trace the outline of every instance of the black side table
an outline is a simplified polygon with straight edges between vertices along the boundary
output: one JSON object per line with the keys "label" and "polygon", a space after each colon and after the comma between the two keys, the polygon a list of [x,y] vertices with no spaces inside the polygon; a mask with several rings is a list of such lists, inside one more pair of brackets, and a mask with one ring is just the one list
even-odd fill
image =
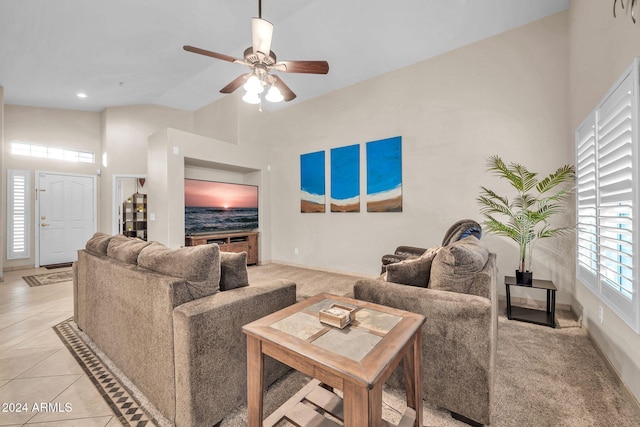
{"label": "black side table", "polygon": [[[555,307],[556,293],[557,289],[551,280],[545,280],[533,279],[531,284],[521,284],[517,283],[516,278],[512,276],[505,276],[507,308],[507,317],[511,320],[517,320],[556,328],[555,315]],[[511,305],[510,286],[517,286],[529,288],[546,290],[546,311]]]}

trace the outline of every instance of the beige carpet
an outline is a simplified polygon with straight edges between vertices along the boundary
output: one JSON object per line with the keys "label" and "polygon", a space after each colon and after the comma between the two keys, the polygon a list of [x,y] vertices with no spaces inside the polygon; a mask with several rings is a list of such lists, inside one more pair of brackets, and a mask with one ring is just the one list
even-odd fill
{"label": "beige carpet", "polygon": [[[580,327],[572,313],[557,310],[557,322],[561,327],[555,329],[507,319],[503,312],[499,317],[498,352],[494,393],[494,408],[492,425],[506,427],[519,426],[619,426],[640,427],[640,420],[630,403],[625,400],[616,380],[590,342],[584,329]],[[296,282],[299,296],[309,296],[326,289],[333,293],[352,295],[352,287],[358,277],[276,264],[249,268],[249,278],[287,277]],[[424,404],[424,426],[464,426],[464,424],[451,418],[449,413]],[[385,418],[394,418],[404,411],[404,395],[397,390],[386,388],[384,398]],[[282,383],[264,397],[272,404],[282,401],[299,389],[299,379],[293,379],[289,389]],[[223,422],[222,427],[245,426],[244,407]]]}
{"label": "beige carpet", "polygon": [[[625,400],[616,380],[590,342],[584,329],[567,313],[558,312],[559,324],[567,326],[558,329],[507,320],[503,313],[499,316],[498,352],[492,425],[501,427],[540,426],[565,426],[569,427],[598,426],[640,427],[640,420],[629,402]],[[312,295],[321,291],[350,295],[357,277],[283,265],[271,264],[249,268],[249,281],[267,278],[289,278],[298,284],[298,297]],[[308,379],[293,371],[271,387],[265,394],[265,410],[270,413],[302,387]],[[404,393],[385,386],[383,401],[383,417],[389,421],[397,422],[405,407]],[[424,426],[443,427],[467,425],[453,419],[447,411],[424,404]],[[220,427],[246,427],[246,406],[241,406],[224,420]]]}

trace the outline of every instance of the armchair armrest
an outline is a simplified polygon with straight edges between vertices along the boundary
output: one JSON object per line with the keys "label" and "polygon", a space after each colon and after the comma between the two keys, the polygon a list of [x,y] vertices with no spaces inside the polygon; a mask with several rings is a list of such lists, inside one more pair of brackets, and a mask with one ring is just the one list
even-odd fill
{"label": "armchair armrest", "polygon": [[427,249],[423,248],[408,246],[398,246],[396,249],[394,254],[387,254],[383,256],[381,260],[382,264],[382,268],[381,273],[384,273],[386,270],[386,265],[393,263],[400,262],[407,259],[420,257]]}
{"label": "armchair armrest", "polygon": [[426,248],[407,246],[398,246],[395,251],[395,254],[401,256],[405,256],[412,257],[410,256],[419,257],[427,250]]}
{"label": "armchair armrest", "polygon": [[445,322],[462,321],[469,324],[468,326],[472,328],[480,326],[489,328],[492,305],[489,299],[473,295],[405,285],[373,279],[362,279],[357,281],[354,287],[354,298],[360,299],[425,315],[428,323],[441,320]]}
{"label": "armchair armrest", "polygon": [[[246,338],[241,329],[246,324],[295,303],[296,299],[296,284],[282,279],[221,292],[180,305],[174,309],[174,325],[176,388],[176,425],[214,425],[234,408],[246,401],[246,381],[247,373],[246,350]],[[289,368],[269,358],[265,363],[265,383],[269,384],[286,372]]]}

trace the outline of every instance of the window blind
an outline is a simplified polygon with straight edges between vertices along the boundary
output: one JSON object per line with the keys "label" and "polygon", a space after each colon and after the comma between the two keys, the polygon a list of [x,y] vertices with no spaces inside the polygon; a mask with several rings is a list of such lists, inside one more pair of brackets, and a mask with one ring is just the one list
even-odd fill
{"label": "window blind", "polygon": [[632,297],[632,268],[633,239],[632,230],[634,193],[633,188],[633,80],[630,74],[604,102],[598,112],[597,125],[597,150],[598,161],[597,176],[599,200],[598,207],[598,222],[600,269],[600,282],[611,289],[603,292],[614,291],[615,296],[622,296],[629,301]]}
{"label": "window blind", "polygon": [[577,182],[577,245],[578,275],[592,286],[597,286],[598,259],[597,238],[596,191],[596,167],[595,122],[594,114],[591,114],[576,132],[577,146],[576,178]]}
{"label": "window blind", "polygon": [[578,278],[636,331],[640,333],[640,322],[637,272],[640,268],[634,258],[640,239],[638,232],[638,112],[640,76],[637,58],[632,65],[575,132],[576,146],[577,184],[576,198],[577,214],[576,269]]}
{"label": "window blind", "polygon": [[7,172],[7,202],[7,259],[30,258],[30,171],[22,170],[13,170],[9,169]]}

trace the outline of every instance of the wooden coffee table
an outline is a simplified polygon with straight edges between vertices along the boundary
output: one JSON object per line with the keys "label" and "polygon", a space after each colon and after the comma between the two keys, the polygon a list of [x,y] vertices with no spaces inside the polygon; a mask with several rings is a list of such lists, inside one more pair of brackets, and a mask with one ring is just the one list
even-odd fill
{"label": "wooden coffee table", "polygon": [[[384,306],[325,293],[317,295],[244,326],[243,330],[247,337],[248,393],[248,419],[250,427],[272,426],[285,419],[297,425],[338,426],[336,419],[348,426],[380,426],[389,424],[382,417],[382,386],[402,359],[406,381],[407,410],[398,426],[422,427],[422,406],[421,328],[425,321],[424,316]],[[272,357],[313,378],[310,383],[281,407],[263,421],[264,355]],[[328,326],[318,321],[318,312],[334,303],[356,308],[356,320],[343,329]],[[343,399],[334,393],[333,389],[342,390]]]}

